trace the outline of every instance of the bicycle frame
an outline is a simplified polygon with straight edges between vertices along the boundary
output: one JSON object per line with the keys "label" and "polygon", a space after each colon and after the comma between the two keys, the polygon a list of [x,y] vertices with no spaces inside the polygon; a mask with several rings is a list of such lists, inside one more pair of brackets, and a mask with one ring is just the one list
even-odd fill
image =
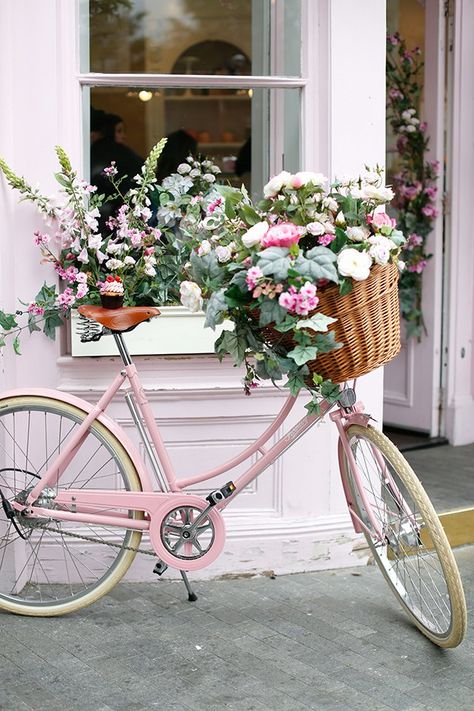
{"label": "bicycle frame", "polygon": [[[233,494],[215,505],[216,510],[223,510],[238,493],[257,477],[323,417],[333,407],[326,401],[321,402],[320,414],[303,416],[290,430],[266,450],[267,443],[287,418],[297,399],[290,394],[273,422],[255,441],[235,457],[213,470],[178,480],[155,419],[151,406],[146,397],[135,365],[131,360],[120,333],[114,335],[124,366],[95,406],[90,409],[89,413],[41,478],[30,492],[25,505],[14,503],[16,509],[35,516],[47,517],[51,512],[35,504],[43,489],[55,485],[85,439],[91,425],[105,410],[126,381],[129,385],[125,397],[151,463],[160,491],[153,490],[148,478],[143,476],[143,462],[138,471],[142,487],[141,492],[123,491],[70,489],[58,492],[55,502],[69,509],[55,509],[55,519],[123,527],[145,531],[150,529],[150,519],[191,485],[204,482],[231,470],[255,454],[261,454],[256,462],[232,482],[235,487]],[[357,402],[352,408],[340,408],[330,416],[338,428],[341,442],[357,483],[359,478],[356,464],[346,436],[346,428],[353,423],[367,425],[369,416],[363,413],[363,406]],[[360,532],[369,528],[355,513],[348,485],[343,476],[343,487],[355,530]],[[360,485],[359,491],[369,517],[370,524],[379,539],[383,540],[383,534]],[[115,509],[144,511],[147,516],[143,519],[131,519],[128,514],[110,510]],[[203,499],[186,493],[186,501],[202,504]],[[176,498],[184,505],[183,496]]]}

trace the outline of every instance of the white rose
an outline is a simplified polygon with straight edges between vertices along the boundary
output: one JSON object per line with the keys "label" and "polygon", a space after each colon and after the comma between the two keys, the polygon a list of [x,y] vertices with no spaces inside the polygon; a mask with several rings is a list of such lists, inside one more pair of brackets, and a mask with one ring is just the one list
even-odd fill
{"label": "white rose", "polygon": [[207,254],[211,251],[211,245],[209,241],[207,240],[203,240],[200,245],[197,251],[198,255],[199,256],[203,256]]}
{"label": "white rose", "polygon": [[390,251],[395,248],[395,244],[391,240],[384,236],[380,235],[375,235],[369,238],[370,246],[369,253],[372,258],[377,264],[382,265],[387,264],[390,258]]}
{"label": "white rose", "polygon": [[300,171],[295,174],[291,179],[289,187],[297,186],[295,187],[300,187],[309,183],[319,187],[323,186],[327,181],[327,177],[321,173],[317,173],[306,171]]}
{"label": "white rose", "polygon": [[132,265],[136,263],[136,261],[133,257],[129,256],[126,256],[124,259],[124,264],[128,265]]}
{"label": "white rose", "polygon": [[346,222],[344,214],[342,211],[339,211],[335,218],[335,224],[340,227],[341,227],[345,226]]}
{"label": "white rose", "polygon": [[269,229],[269,225],[266,221],[262,221],[252,226],[242,237],[242,242],[246,248],[250,248],[260,243],[263,237]]}
{"label": "white rose", "polygon": [[411,119],[412,114],[411,110],[406,110],[402,112],[402,118],[407,121]]}
{"label": "white rose", "polygon": [[227,246],[220,246],[216,247],[215,251],[217,258],[220,263],[224,263],[229,261],[231,257],[231,249]]}
{"label": "white rose", "polygon": [[181,163],[177,168],[177,172],[184,175],[185,174],[189,173],[191,170],[191,168],[189,164],[187,163]]}
{"label": "white rose", "polygon": [[265,198],[269,198],[274,197],[279,193],[283,186],[287,186],[292,177],[290,173],[286,171],[282,171],[282,172],[275,176],[264,186],[263,192]]}
{"label": "white rose", "polygon": [[216,176],[211,173],[207,173],[203,175],[203,179],[207,182],[211,183],[215,182],[216,178],[214,177]]}
{"label": "white rose", "polygon": [[387,202],[391,201],[394,197],[394,193],[392,189],[387,187],[378,187],[371,185],[365,185],[362,189],[362,195],[364,199],[373,200],[380,202]]}
{"label": "white rose", "polygon": [[406,267],[406,265],[404,261],[403,260],[399,260],[398,263],[398,268],[401,273]]}
{"label": "white rose", "polygon": [[336,200],[335,199],[330,197],[327,197],[323,199],[323,205],[324,207],[332,212],[337,212],[338,208],[338,204]]}
{"label": "white rose", "polygon": [[323,224],[319,222],[310,222],[306,227],[307,233],[308,231],[311,235],[318,236],[319,236],[325,233],[325,228]]}
{"label": "white rose", "polygon": [[366,228],[358,226],[355,226],[346,228],[346,232],[348,239],[354,242],[360,242],[364,241],[368,238],[370,233]]}
{"label": "white rose", "polygon": [[200,287],[195,282],[187,281],[183,281],[180,285],[180,296],[181,302],[186,308],[192,312],[196,312],[201,310],[203,305],[202,293]]}
{"label": "white rose", "polygon": [[361,281],[367,279],[369,275],[372,262],[370,255],[366,252],[359,252],[358,250],[351,248],[347,248],[342,250],[338,256],[337,261],[338,270],[341,275],[351,277],[356,281]]}
{"label": "white rose", "polygon": [[407,133],[415,132],[417,130],[415,126],[410,124],[411,125],[407,125],[405,129]]}

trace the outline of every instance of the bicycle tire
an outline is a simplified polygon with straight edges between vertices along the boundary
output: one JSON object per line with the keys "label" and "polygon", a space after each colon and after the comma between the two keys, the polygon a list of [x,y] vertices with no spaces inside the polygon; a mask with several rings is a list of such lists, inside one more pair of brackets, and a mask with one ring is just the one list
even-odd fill
{"label": "bicycle tire", "polygon": [[[350,425],[346,432],[361,478],[365,497],[386,537],[382,543],[364,529],[365,536],[373,556],[395,596],[409,617],[422,633],[438,646],[448,648],[458,646],[465,636],[467,612],[464,593],[457,565],[448,540],[431,501],[406,459],[385,435],[370,426]],[[339,441],[341,473],[350,488],[355,512],[370,530],[372,526],[341,441]],[[389,466],[390,477],[382,475],[382,467]],[[380,490],[374,485],[377,480]],[[421,576],[426,576],[427,582]]]}
{"label": "bicycle tire", "polygon": [[[57,485],[48,492],[51,502],[51,518],[45,522],[33,523],[15,516],[17,527],[6,516],[5,506],[0,508],[0,609],[18,614],[34,616],[54,616],[76,611],[98,600],[116,585],[130,567],[135,555],[141,540],[141,531],[54,520],[54,492],[61,488],[75,487],[104,488],[108,485],[132,491],[141,491],[140,480],[134,465],[120,441],[106,426],[96,420],[92,424],[85,440],[62,475]],[[22,500],[66,440],[87,416],[87,412],[61,400],[48,397],[21,395],[0,399],[0,468],[0,490],[9,501],[16,497]],[[143,512],[128,511],[131,518],[143,518]],[[112,538],[117,547],[106,546],[106,536]],[[80,534],[94,540],[80,540]]]}

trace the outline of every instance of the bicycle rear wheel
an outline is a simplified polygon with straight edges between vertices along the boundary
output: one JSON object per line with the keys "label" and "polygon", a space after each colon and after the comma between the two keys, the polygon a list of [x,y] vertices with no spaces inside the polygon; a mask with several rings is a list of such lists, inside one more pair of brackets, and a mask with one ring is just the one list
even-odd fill
{"label": "bicycle rear wheel", "polygon": [[[29,492],[86,417],[85,412],[61,400],[35,396],[17,396],[0,400],[0,489],[4,498],[0,511],[0,608],[14,613],[37,616],[52,616],[74,611],[92,603],[108,592],[123,576],[133,560],[141,538],[141,532],[84,523],[54,520],[55,498],[59,490],[74,488],[125,490],[139,491],[141,486],[135,467],[121,444],[111,432],[97,420],[93,423],[83,443],[55,486],[50,487],[41,494],[41,506],[51,510],[50,518],[41,520],[18,515],[12,520],[7,517],[10,501],[24,502]],[[127,512],[130,517],[141,518],[142,512]]]}
{"label": "bicycle rear wheel", "polygon": [[[466,604],[459,572],[448,541],[438,517],[425,491],[405,458],[386,436],[371,427],[351,425],[346,432],[360,479],[361,491],[340,441],[340,459],[342,471],[352,496],[354,511],[369,530],[364,532],[373,556],[394,594],[417,627],[433,642],[441,647],[455,647],[462,641],[466,630]],[[364,497],[383,533],[383,540],[379,541],[375,535],[364,502]]]}

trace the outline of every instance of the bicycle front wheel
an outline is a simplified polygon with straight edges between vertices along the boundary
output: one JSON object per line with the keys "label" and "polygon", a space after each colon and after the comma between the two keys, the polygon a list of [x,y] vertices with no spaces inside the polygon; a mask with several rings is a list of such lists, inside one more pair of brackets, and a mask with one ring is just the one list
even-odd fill
{"label": "bicycle front wheel", "polygon": [[[407,461],[385,435],[371,427],[352,425],[347,429],[347,436],[357,470],[354,472],[340,442],[340,459],[342,471],[352,496],[354,511],[366,527],[365,535],[373,556],[394,594],[417,627],[433,642],[441,647],[455,647],[462,641],[466,630],[466,604],[458,568],[442,525],[425,491]],[[376,536],[367,511],[369,507],[382,535],[382,541]]]}
{"label": "bicycle front wheel", "polygon": [[[37,616],[52,616],[74,611],[92,603],[110,590],[123,576],[132,562],[141,539],[141,532],[84,523],[55,520],[55,497],[60,490],[71,488],[125,490],[139,491],[141,486],[135,467],[120,442],[103,424],[94,421],[85,439],[55,486],[45,489],[40,496],[41,507],[51,510],[47,519],[35,519],[17,514],[12,520],[7,514],[12,512],[10,501],[24,502],[30,491],[58,455],[86,417],[86,412],[58,399],[34,396],[16,396],[0,400],[0,487],[3,505],[0,509],[0,608],[14,613]],[[127,512],[129,517],[142,518],[142,512]]]}

